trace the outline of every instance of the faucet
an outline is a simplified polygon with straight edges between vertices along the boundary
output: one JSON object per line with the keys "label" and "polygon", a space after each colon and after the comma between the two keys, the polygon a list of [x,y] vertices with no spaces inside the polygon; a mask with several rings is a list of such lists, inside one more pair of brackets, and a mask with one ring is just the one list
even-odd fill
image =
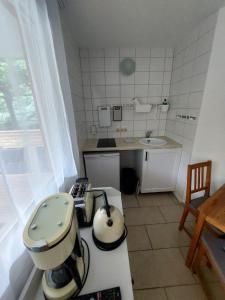
{"label": "faucet", "polygon": [[152,131],[150,130],[148,131],[146,131],[145,137],[148,138],[150,138],[152,133]]}

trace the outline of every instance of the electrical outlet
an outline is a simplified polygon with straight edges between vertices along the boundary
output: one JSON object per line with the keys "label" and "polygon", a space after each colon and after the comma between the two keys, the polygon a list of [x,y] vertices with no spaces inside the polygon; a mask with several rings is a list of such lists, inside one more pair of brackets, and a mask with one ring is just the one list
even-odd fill
{"label": "electrical outlet", "polygon": [[123,132],[127,132],[127,128],[121,128],[121,130],[119,131]]}
{"label": "electrical outlet", "polygon": [[117,127],[116,132],[127,132],[127,128],[118,128]]}

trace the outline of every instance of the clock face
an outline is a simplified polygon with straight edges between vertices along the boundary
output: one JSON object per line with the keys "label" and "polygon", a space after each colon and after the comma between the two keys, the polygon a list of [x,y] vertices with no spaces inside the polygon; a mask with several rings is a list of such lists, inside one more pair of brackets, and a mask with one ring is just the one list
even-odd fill
{"label": "clock face", "polygon": [[136,68],[136,64],[134,60],[131,58],[124,58],[120,63],[120,71],[123,75],[128,76],[134,73]]}

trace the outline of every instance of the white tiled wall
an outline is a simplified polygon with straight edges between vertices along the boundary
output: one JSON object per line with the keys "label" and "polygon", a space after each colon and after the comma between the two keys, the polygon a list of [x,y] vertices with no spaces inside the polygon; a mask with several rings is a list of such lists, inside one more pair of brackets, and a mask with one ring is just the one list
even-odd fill
{"label": "white tiled wall", "polygon": [[182,199],[183,197],[186,179],[186,167],[190,160],[198,119],[196,121],[184,119],[177,119],[175,115],[189,115],[198,117],[200,113],[201,104],[208,67],[216,22],[217,18],[217,14],[213,14],[202,23],[188,36],[183,40],[175,50],[170,93],[169,99],[171,106],[167,116],[166,129],[166,135],[183,144],[183,151],[177,187],[177,196]]}
{"label": "white tiled wall", "polygon": [[[160,104],[163,99],[168,97],[169,93],[173,58],[173,49],[155,48],[124,48],[94,49],[81,49],[80,50],[80,56],[84,98],[85,102],[86,122],[89,138],[98,137],[142,136],[145,135],[146,130],[153,130],[154,135],[165,135],[166,113],[157,113],[155,108],[149,113],[136,113],[129,105],[133,97],[139,97],[142,103],[149,103]],[[123,105],[123,120],[120,122],[112,122],[112,126],[108,128],[98,128],[98,122],[97,107],[103,105]],[[130,57],[134,59],[136,63],[136,69],[135,73],[129,76],[122,75],[119,71],[119,62],[126,57]],[[97,135],[93,136],[90,129],[93,124],[97,127]],[[117,128],[126,128],[127,132],[118,132]]]}
{"label": "white tiled wall", "polygon": [[[87,137],[86,123],[85,118],[85,111],[83,95],[82,84],[80,64],[79,53],[79,49],[75,43],[71,35],[67,24],[64,15],[61,15],[61,21],[65,48],[69,79],[71,92],[72,96],[75,119],[79,150],[80,150],[84,142]],[[80,157],[81,173],[82,171],[82,157],[80,152]]]}

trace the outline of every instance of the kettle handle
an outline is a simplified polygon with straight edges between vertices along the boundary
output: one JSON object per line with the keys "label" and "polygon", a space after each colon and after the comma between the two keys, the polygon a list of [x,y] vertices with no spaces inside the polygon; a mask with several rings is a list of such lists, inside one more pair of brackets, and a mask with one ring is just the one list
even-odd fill
{"label": "kettle handle", "polygon": [[110,211],[110,206],[108,202],[107,194],[106,194],[105,190],[99,189],[93,189],[91,190],[87,190],[84,192],[92,192],[97,191],[102,192],[102,194],[104,197],[105,206],[104,207],[106,211],[108,218],[112,217],[111,216]]}

